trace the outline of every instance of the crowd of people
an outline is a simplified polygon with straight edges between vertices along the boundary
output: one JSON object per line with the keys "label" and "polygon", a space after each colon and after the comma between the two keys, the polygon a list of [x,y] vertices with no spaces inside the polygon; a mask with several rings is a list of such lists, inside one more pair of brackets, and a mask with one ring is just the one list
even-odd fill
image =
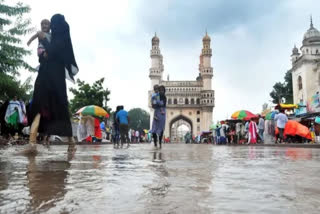
{"label": "crowd of people", "polygon": [[27,110],[29,106],[29,103],[27,107],[26,107],[25,103],[22,99],[18,99],[18,97],[14,95],[13,99],[5,101],[4,103],[0,102],[0,125],[1,129],[0,130],[1,136],[5,139],[10,141],[17,140],[18,140],[19,136],[26,136],[23,129],[28,126]]}
{"label": "crowd of people", "polygon": [[[286,125],[288,121],[288,117],[283,109],[279,109],[281,110],[275,114],[274,118],[267,120],[261,115],[257,115],[257,117],[253,117],[247,120],[232,120],[220,121],[216,126],[212,128],[211,132],[203,133],[198,136],[194,138],[194,142],[203,142],[202,139],[206,139],[204,141],[208,143],[219,144],[254,144],[258,143],[265,144],[282,143],[287,142],[294,137],[296,138],[299,136],[287,136],[284,134]],[[310,129],[311,131],[314,126],[311,126]]]}
{"label": "crowd of people", "polygon": [[127,144],[127,147],[129,147],[130,143],[150,142],[154,141],[154,146],[160,148],[162,147],[164,128],[165,128],[166,112],[166,105],[165,86],[154,85],[154,92],[151,97],[151,102],[154,112],[151,130],[147,131],[147,133],[143,130],[137,130],[129,129],[129,123],[130,119],[127,112],[123,106],[117,106],[114,115],[113,119],[113,123],[111,131],[112,135],[112,141],[115,148],[122,148],[125,143]]}

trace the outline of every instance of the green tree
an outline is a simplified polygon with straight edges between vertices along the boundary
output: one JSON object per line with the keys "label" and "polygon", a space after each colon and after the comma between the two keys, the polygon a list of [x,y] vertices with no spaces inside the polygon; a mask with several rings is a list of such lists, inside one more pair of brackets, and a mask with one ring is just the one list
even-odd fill
{"label": "green tree", "polygon": [[82,81],[78,79],[77,82],[77,88],[70,88],[70,91],[74,94],[74,98],[70,100],[70,108],[72,113],[74,113],[79,109],[84,106],[89,105],[96,105],[102,107],[109,113],[111,109],[109,108],[107,104],[108,104],[110,92],[107,88],[105,90],[103,87],[104,78],[100,78],[102,79],[96,81],[91,85]]}
{"label": "green tree", "polygon": [[20,100],[20,98],[26,101],[26,100],[30,100],[31,96],[32,98],[32,93],[31,88],[32,90],[33,86],[31,83],[32,80],[30,76],[25,82],[22,82],[11,76],[0,72],[0,100],[4,100],[11,99],[15,96],[17,96]]}
{"label": "green tree", "polygon": [[19,3],[14,6],[5,5],[4,0],[0,0],[0,99],[3,100],[9,99],[16,95],[20,98],[25,99],[30,99],[30,90],[32,87],[30,83],[32,79],[28,78],[23,84],[21,81],[17,80],[17,76],[19,76],[19,69],[22,68],[29,70],[34,70],[24,59],[25,56],[30,54],[30,51],[23,47],[21,37],[34,30],[28,26],[30,26],[30,20],[24,18],[24,15],[30,12],[30,7]]}
{"label": "green tree", "polygon": [[130,121],[129,122],[129,126],[131,129],[138,130],[145,129],[149,130],[150,126],[150,117],[149,113],[144,110],[140,108],[133,108],[128,112],[128,116]]}
{"label": "green tree", "polygon": [[15,6],[11,6],[4,4],[4,0],[0,0],[0,63],[0,72],[8,74],[17,75],[19,74],[19,69],[24,68],[28,70],[34,70],[24,59],[25,56],[30,54],[31,52],[23,47],[21,37],[33,31],[33,28],[29,27],[31,22],[30,19],[24,19],[24,15],[30,12],[30,7],[21,3],[16,4]]}
{"label": "green tree", "polygon": [[273,87],[273,89],[271,93],[270,94],[271,99],[272,97],[272,102],[276,104],[277,104],[282,100],[280,99],[285,98],[285,103],[293,103],[293,96],[292,81],[291,72],[289,71],[287,72],[286,72],[283,83],[281,82],[277,82]]}
{"label": "green tree", "polygon": [[286,92],[286,103],[293,103],[293,90],[292,79],[292,75],[290,71],[287,71],[284,78],[285,79],[285,83],[283,84],[285,84]]}

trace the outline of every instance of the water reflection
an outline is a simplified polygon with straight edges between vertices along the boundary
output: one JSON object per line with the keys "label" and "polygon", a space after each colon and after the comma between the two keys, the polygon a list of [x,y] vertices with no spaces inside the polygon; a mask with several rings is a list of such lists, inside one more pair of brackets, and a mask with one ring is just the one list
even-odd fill
{"label": "water reflection", "polygon": [[72,162],[66,160],[66,146],[53,146],[50,152],[42,151],[37,157],[30,157],[10,155],[8,150],[0,150],[0,213],[118,213],[259,213],[318,213],[319,208],[320,180],[320,149],[314,149],[263,147],[233,147],[225,146],[172,144],[165,146],[160,150],[156,150],[150,145],[133,145],[128,149],[113,149],[112,145],[92,146],[79,146]]}
{"label": "water reflection", "polygon": [[93,155],[92,157],[94,162],[93,163],[93,167],[96,169],[100,167],[101,160],[101,156],[99,155]]}
{"label": "water reflection", "polygon": [[311,150],[307,150],[302,148],[287,148],[285,152],[285,156],[288,157],[293,160],[311,160],[312,158],[312,154]]}
{"label": "water reflection", "polygon": [[67,171],[70,167],[70,163],[67,161],[41,161],[37,162],[36,156],[28,156],[27,173],[27,184],[31,198],[30,205],[30,211],[45,211],[49,209],[55,205],[59,201],[63,199],[66,192],[66,181],[68,173]]}
{"label": "water reflection", "polygon": [[152,161],[155,162],[164,162],[163,158],[162,157],[162,152],[160,151],[154,151],[153,153],[153,157]]}
{"label": "water reflection", "polygon": [[[6,173],[7,163],[5,162],[1,162],[1,159],[0,162],[0,191],[3,190],[5,190],[8,186],[8,175]],[[1,196],[0,194],[0,198],[1,200]]]}
{"label": "water reflection", "polygon": [[250,146],[249,149],[249,159],[254,160],[252,159],[256,159],[257,155],[256,154],[256,147]]}

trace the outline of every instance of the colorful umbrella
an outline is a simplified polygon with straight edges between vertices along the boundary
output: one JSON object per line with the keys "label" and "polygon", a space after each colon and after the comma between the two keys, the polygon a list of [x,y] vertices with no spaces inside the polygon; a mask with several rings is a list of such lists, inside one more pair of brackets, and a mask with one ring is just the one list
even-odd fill
{"label": "colorful umbrella", "polygon": [[85,106],[80,109],[76,112],[76,114],[87,115],[102,117],[107,117],[107,115],[109,115],[104,109],[98,106],[92,105],[88,105],[90,106]]}
{"label": "colorful umbrella", "polygon": [[249,119],[254,118],[258,116],[246,110],[239,110],[241,111],[237,111],[232,114],[231,118],[233,119],[246,120],[251,120]]}
{"label": "colorful umbrella", "polygon": [[277,112],[273,111],[268,113],[265,115],[265,120],[270,120],[274,119],[274,118],[276,114],[276,113]]}

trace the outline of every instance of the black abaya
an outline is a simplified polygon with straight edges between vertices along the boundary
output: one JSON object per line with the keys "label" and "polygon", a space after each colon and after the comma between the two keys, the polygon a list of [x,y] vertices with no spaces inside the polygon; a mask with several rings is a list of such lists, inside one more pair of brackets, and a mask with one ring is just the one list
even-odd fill
{"label": "black abaya", "polygon": [[[65,76],[65,68],[69,66],[66,63],[66,53],[73,53],[68,24],[65,21],[63,16],[58,14],[53,16],[51,20],[52,39],[50,44],[46,39],[41,41],[45,48],[48,57],[41,55],[39,58],[40,66],[35,84],[33,99],[31,107],[31,118],[32,120],[39,112],[41,116],[39,128],[39,133],[50,135],[72,136],[72,129],[68,107],[67,91]],[[73,63],[75,67],[77,65]]]}

